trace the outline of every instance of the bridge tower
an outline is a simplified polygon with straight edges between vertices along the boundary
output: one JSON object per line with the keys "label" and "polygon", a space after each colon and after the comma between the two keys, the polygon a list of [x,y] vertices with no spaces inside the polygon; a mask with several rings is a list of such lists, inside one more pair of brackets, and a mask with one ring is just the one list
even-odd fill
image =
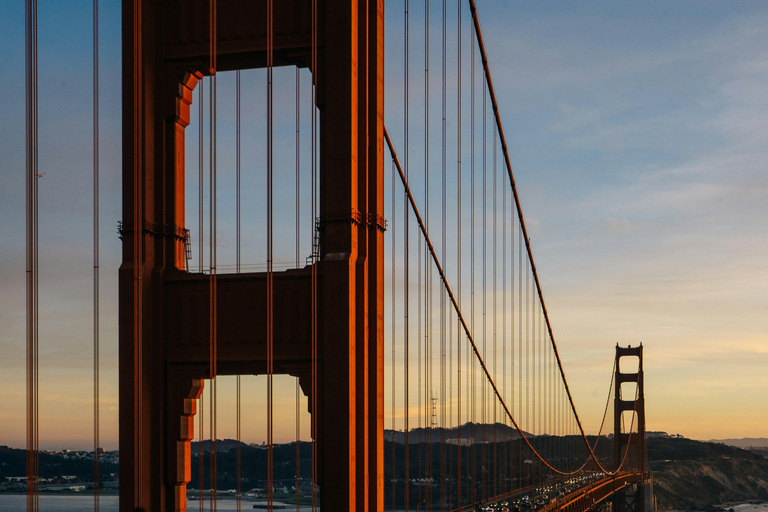
{"label": "bridge tower", "polygon": [[[642,479],[639,483],[631,484],[614,495],[613,512],[646,512],[646,501],[650,506],[652,499],[646,500],[646,488],[651,489],[647,484],[647,462],[643,372],[643,349],[642,344],[636,347],[621,347],[617,344],[616,349],[614,395],[614,456],[615,468],[622,464],[626,455],[627,459],[624,465],[624,470],[634,470],[642,473]],[[636,396],[626,397],[622,395],[622,383],[635,383]],[[633,358],[637,358],[636,372],[630,363],[631,371],[622,371],[622,358]],[[634,420],[630,419],[630,424],[622,421],[623,412],[634,412]],[[622,422],[628,431],[622,432]]]}
{"label": "bridge tower", "polygon": [[[216,331],[216,375],[262,374],[267,372],[266,296],[268,278],[262,273],[210,276],[185,272],[184,165],[185,127],[189,124],[192,93],[201,77],[210,74],[210,0],[123,0],[123,259],[119,274],[120,511],[186,511],[186,485],[190,480],[190,442],[193,437],[195,407],[205,379],[211,377],[209,332]],[[274,372],[298,376],[315,420],[322,510],[383,510],[383,0],[274,0],[272,49],[273,65],[310,67],[316,86],[320,125],[320,255],[316,263],[317,315],[312,315],[312,267],[273,273]],[[266,67],[268,46],[266,1],[229,0],[216,2],[217,71]],[[317,4],[316,69],[311,69],[313,2]],[[312,379],[312,317],[317,319],[316,379]]]}

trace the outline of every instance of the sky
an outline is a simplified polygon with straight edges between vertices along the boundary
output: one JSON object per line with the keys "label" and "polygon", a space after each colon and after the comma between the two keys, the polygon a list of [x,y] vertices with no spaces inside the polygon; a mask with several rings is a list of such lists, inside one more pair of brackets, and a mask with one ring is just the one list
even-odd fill
{"label": "sky", "polygon": [[[762,2],[513,2],[481,0],[478,10],[517,184],[552,325],[577,406],[590,432],[599,425],[616,344],[644,344],[647,427],[696,439],[768,437],[768,107],[768,7]],[[40,184],[41,448],[86,448],[90,446],[92,319],[90,315],[92,260],[91,191],[92,133],[90,3],[40,1]],[[24,447],[24,5],[18,1],[0,3],[0,232],[0,368],[5,382],[0,394],[0,444]],[[101,385],[102,444],[109,449],[117,446],[117,271],[121,255],[115,226],[120,217],[120,9],[117,2],[100,2]],[[396,141],[401,134],[402,112],[402,3],[387,2],[386,119]],[[293,383],[287,379],[280,387],[283,414],[293,415]],[[250,440],[263,440],[261,420],[253,416]],[[232,76],[221,76],[221,95],[232,94]],[[230,393],[234,379],[223,379],[219,393]],[[225,254],[232,254],[231,236],[222,234]],[[261,390],[264,379],[252,378],[244,385]],[[422,11],[419,2],[411,2],[415,21]],[[289,85],[294,73],[282,72],[278,78]],[[195,233],[196,217],[188,212],[189,228]],[[259,390],[248,409],[258,410]]]}
{"label": "sky", "polygon": [[698,439],[766,436],[768,408],[768,178],[766,163],[766,111],[768,100],[763,85],[768,77],[768,12],[762,3],[652,2],[621,4],[576,2],[535,7],[530,4],[508,3],[483,25],[502,104],[508,104],[505,119],[523,207],[534,229],[533,242],[545,296],[577,401],[587,403],[590,395],[600,395],[600,381],[578,376],[606,368],[611,344],[644,343],[647,427]]}

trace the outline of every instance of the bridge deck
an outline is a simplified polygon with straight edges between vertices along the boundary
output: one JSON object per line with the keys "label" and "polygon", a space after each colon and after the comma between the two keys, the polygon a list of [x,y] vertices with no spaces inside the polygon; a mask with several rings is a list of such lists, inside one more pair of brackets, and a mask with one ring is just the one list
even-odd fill
{"label": "bridge deck", "polygon": [[579,487],[567,494],[550,499],[546,505],[540,506],[533,503],[529,506],[522,505],[505,507],[498,506],[502,501],[511,499],[534,492],[539,486],[533,486],[515,490],[514,492],[488,499],[480,502],[455,509],[453,512],[460,512],[478,510],[489,508],[497,510],[515,510],[521,512],[585,512],[592,509],[607,498],[631,484],[643,481],[643,472],[623,472],[616,475],[606,476]]}

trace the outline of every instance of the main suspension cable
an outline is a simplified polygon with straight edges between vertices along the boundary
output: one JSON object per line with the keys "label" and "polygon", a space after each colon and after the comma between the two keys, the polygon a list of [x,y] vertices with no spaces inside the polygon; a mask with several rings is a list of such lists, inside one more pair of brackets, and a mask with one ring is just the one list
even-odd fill
{"label": "main suspension cable", "polygon": [[[384,136],[403,185],[406,197],[430,252],[434,264],[437,269],[446,292],[456,314],[460,325],[469,343],[479,365],[493,391],[513,425],[520,434],[522,439],[535,456],[549,469],[557,474],[566,475],[576,473],[560,470],[551,465],[535,448],[512,415],[506,403],[500,393],[482,357],[451,288],[425,227],[406,177],[399,162],[394,146],[385,126]],[[605,474],[616,474],[606,470],[593,455],[593,459]]]}
{"label": "main suspension cable", "polygon": [[533,258],[532,251],[525,223],[513,174],[508,150],[501,122],[500,114],[491,76],[476,7],[474,0],[469,0],[471,14],[475,28],[475,33],[480,51],[489,94],[492,102],[498,135],[501,143],[501,147],[517,209],[519,223],[525,244],[536,291],[538,295],[552,347],[570,406],[582,438],[588,449],[592,458],[604,473],[611,474],[601,464],[597,458],[587,438],[580,419],[564,372],[547,311],[541,287]]}

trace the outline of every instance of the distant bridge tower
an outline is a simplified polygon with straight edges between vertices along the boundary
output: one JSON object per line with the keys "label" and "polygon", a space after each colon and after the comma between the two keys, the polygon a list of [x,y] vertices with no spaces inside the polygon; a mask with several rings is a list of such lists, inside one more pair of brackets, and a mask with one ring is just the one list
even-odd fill
{"label": "distant bridge tower", "polygon": [[[617,343],[616,350],[614,412],[614,459],[616,468],[624,462],[624,470],[635,470],[641,472],[644,478],[638,483],[629,485],[614,495],[613,512],[646,512],[646,501],[649,506],[653,500],[646,498],[646,489],[649,489],[647,471],[646,433],[644,399],[643,368],[643,348],[641,344],[637,347],[620,348]],[[628,397],[622,394],[623,383],[634,383],[634,396]],[[632,358],[637,357],[637,367],[629,362],[630,371],[622,371],[622,358]],[[634,412],[634,421],[630,415],[622,422],[622,416],[624,412]],[[622,423],[628,431],[622,432]]]}

